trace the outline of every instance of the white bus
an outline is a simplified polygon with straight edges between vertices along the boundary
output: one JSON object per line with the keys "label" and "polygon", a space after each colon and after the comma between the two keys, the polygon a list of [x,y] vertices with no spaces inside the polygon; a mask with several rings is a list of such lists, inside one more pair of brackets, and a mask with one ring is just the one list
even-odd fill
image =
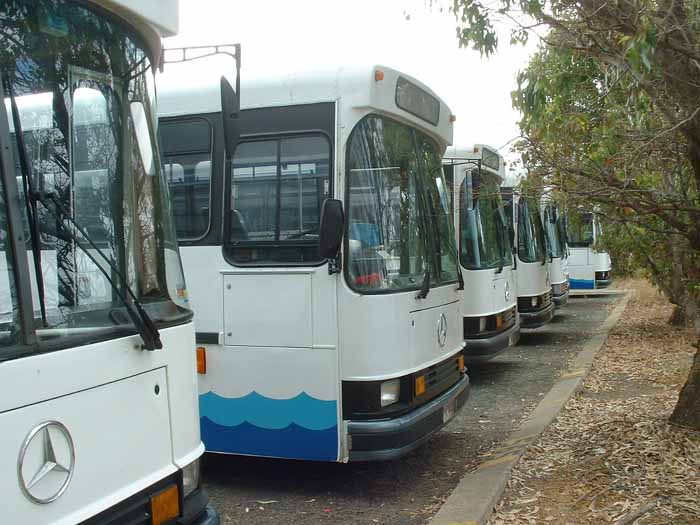
{"label": "white bus", "polygon": [[547,259],[546,240],[539,209],[539,200],[531,196],[522,196],[519,191],[510,186],[502,186],[502,193],[510,220],[511,229],[510,234],[514,248],[519,316],[522,328],[537,328],[551,321],[554,314],[554,306]]}
{"label": "white bus", "polygon": [[177,32],[177,2],[139,3],[132,1],[9,0],[3,4],[0,69],[0,321],[0,486],[3,496],[2,522],[10,524],[159,524],[172,523],[217,525],[220,521],[199,484],[199,458],[204,449],[199,433],[195,362],[195,334],[156,137],[154,73],[161,55],[161,37]]}
{"label": "white bus", "polygon": [[190,285],[200,355],[206,358],[206,372],[199,376],[201,429],[208,452],[328,461],[394,459],[421,444],[455,415],[467,398],[469,382],[465,372],[459,307],[460,275],[441,166],[442,153],[452,138],[452,118],[448,107],[423,84],[386,66],[299,72],[265,78],[246,77],[240,115],[241,141],[227,170],[221,136],[218,84],[188,85],[181,78],[159,84],[160,132],[185,271]]}
{"label": "white bus", "polygon": [[507,219],[500,193],[500,186],[504,179],[505,169],[505,160],[495,149],[479,144],[470,148],[448,147],[443,162],[446,181],[451,191],[453,215],[456,232],[460,264],[465,284],[465,291],[462,295],[463,334],[467,344],[464,355],[469,361],[489,359],[518,342],[520,332],[520,324],[517,312],[517,298],[512,250]]}
{"label": "white bus", "polygon": [[601,240],[602,230],[597,214],[591,212],[578,210],[569,210],[567,220],[568,241],[570,248],[569,267],[571,289],[597,289],[607,287],[611,281],[611,272],[612,268],[611,259],[607,252],[599,250],[596,245]]}
{"label": "white bus", "polygon": [[557,308],[567,304],[569,296],[568,250],[566,228],[566,218],[560,207],[554,202],[548,192],[545,192],[541,199],[541,211],[549,260],[548,262],[553,302]]}

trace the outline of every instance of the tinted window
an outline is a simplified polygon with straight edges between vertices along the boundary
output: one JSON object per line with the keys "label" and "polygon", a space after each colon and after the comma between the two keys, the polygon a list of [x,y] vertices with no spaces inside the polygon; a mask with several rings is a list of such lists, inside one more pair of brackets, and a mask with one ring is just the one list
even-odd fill
{"label": "tinted window", "polygon": [[177,122],[164,122],[159,126],[164,155],[166,180],[169,186],[178,239],[196,239],[205,235],[209,228],[210,214],[210,205],[212,141],[211,127],[204,118]]}
{"label": "tinted window", "polygon": [[479,191],[479,197],[474,207],[469,209],[467,205],[468,201],[467,183],[468,179],[464,178],[461,188],[459,229],[460,233],[460,262],[466,268],[475,270],[501,267],[510,264],[510,247],[507,237],[507,230],[506,217],[501,199],[499,187],[495,182],[483,179]]}
{"label": "tinted window", "polygon": [[518,255],[521,261],[529,263],[544,261],[546,256],[545,236],[537,204],[535,200],[531,198],[523,198],[519,201],[518,214]]}
{"label": "tinted window", "polygon": [[575,212],[570,213],[567,225],[568,235],[568,245],[575,247],[587,247],[593,244],[594,238],[594,223],[592,214],[588,213],[579,213]]}
{"label": "tinted window", "polygon": [[235,262],[271,264],[280,263],[295,264],[319,261],[318,246],[318,236],[321,204],[330,194],[329,178],[330,158],[330,144],[325,137],[318,135],[305,136],[243,143],[238,146],[233,163],[229,225],[230,252]]}

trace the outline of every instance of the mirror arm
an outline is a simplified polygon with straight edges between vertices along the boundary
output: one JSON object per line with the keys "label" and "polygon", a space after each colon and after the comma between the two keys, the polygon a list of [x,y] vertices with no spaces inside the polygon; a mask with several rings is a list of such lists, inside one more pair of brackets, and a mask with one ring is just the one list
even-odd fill
{"label": "mirror arm", "polygon": [[340,253],[339,251],[335,257],[327,259],[328,265],[328,274],[330,275],[337,274],[341,273],[342,269],[342,263]]}

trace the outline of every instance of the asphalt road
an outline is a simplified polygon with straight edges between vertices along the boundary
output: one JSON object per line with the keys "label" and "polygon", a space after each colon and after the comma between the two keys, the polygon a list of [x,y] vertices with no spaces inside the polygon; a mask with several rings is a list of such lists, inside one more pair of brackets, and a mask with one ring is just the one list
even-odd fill
{"label": "asphalt road", "polygon": [[571,355],[576,353],[602,323],[614,298],[608,297],[571,299],[550,324],[535,330],[523,331],[519,345],[510,349],[491,361],[468,367],[472,388],[470,399],[454,420],[425,445],[402,459],[390,462],[355,464],[332,464],[211,455],[206,457],[203,464],[204,484],[221,515],[223,524],[258,524],[357,523],[418,524],[428,522],[468,468],[478,463],[480,454],[502,440],[550,388]]}

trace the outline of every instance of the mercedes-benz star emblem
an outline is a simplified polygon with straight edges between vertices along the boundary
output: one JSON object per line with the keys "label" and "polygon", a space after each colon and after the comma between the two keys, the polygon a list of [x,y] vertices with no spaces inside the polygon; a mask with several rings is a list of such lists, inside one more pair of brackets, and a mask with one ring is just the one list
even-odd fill
{"label": "mercedes-benz star emblem", "polygon": [[440,347],[443,347],[445,345],[447,336],[447,323],[445,315],[441,313],[437,326],[437,337]]}
{"label": "mercedes-benz star emblem", "polygon": [[31,430],[23,441],[18,458],[18,475],[20,487],[25,496],[34,503],[47,504],[56,500],[65,492],[72,478],[75,464],[75,452],[72,438],[68,430],[62,423],[55,421],[47,421],[38,425]]}

